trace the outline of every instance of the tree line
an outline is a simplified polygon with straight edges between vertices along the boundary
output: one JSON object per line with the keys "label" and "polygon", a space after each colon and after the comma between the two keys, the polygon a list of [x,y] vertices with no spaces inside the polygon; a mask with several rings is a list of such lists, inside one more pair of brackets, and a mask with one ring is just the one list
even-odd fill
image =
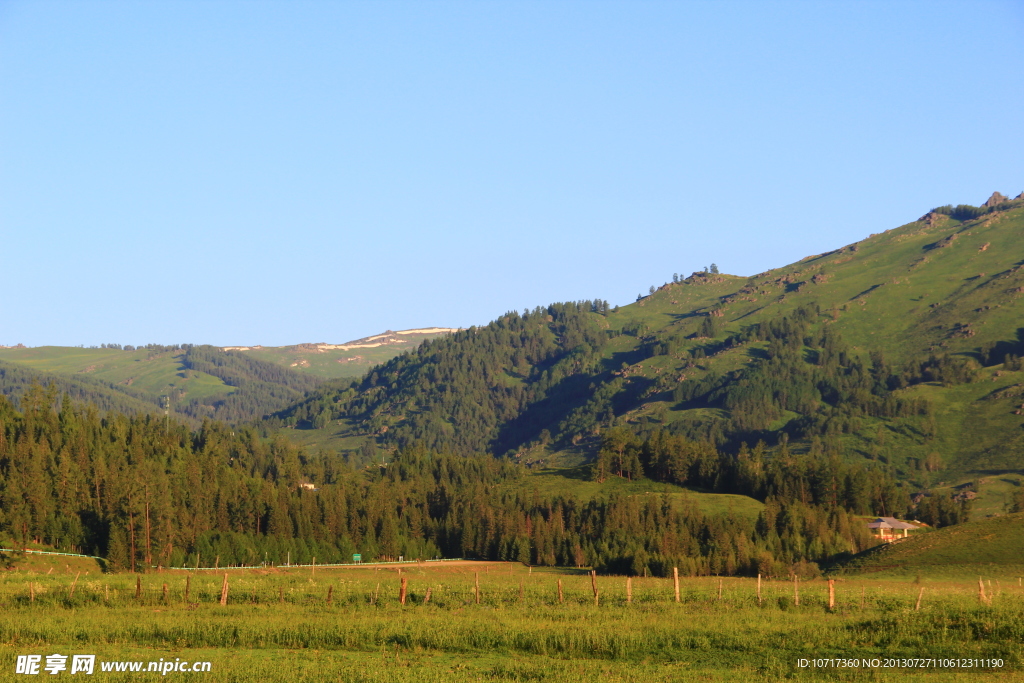
{"label": "tree line", "polygon": [[[750,481],[767,498],[761,520],[702,514],[696,505],[665,496],[619,496],[583,501],[570,495],[542,496],[524,484],[523,468],[511,461],[478,454],[468,456],[437,452],[416,443],[399,451],[386,467],[349,468],[335,454],[309,454],[282,439],[262,439],[254,429],[235,429],[209,420],[194,432],[182,423],[145,416],[105,415],[35,386],[23,399],[21,412],[0,398],[0,535],[6,544],[40,543],[106,557],[115,569],[141,571],[151,567],[274,563],[339,562],[358,552],[365,557],[473,557],[548,565],[591,565],[608,572],[664,574],[676,566],[691,574],[787,573],[795,568],[813,572],[813,563],[867,547],[872,540],[843,504],[822,504],[818,472],[795,478],[765,462],[766,477]],[[734,475],[722,473],[724,459],[707,444],[685,443],[669,434],[639,448],[652,476],[681,476],[684,460],[702,484],[716,478],[721,488]],[[757,463],[756,447],[747,460]]]}

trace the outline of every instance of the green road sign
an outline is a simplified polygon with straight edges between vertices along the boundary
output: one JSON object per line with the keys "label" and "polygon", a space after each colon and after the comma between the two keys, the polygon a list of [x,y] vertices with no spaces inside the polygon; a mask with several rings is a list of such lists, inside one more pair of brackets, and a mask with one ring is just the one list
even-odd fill
{"label": "green road sign", "polygon": [[357,562],[361,562],[361,554],[353,554],[352,558],[354,562],[359,563]]}

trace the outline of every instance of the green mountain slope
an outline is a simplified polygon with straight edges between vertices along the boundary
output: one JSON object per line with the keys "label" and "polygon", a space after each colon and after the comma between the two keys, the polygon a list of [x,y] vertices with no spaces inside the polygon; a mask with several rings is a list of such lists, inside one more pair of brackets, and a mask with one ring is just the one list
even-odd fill
{"label": "green mountain slope", "polygon": [[[1016,357],[1024,355],[1024,334],[1019,305],[1024,289],[1024,200],[1005,201],[997,196],[984,207],[942,207],[913,222],[845,247],[749,278],[701,272],[667,285],[632,305],[612,310],[602,301],[559,304],[521,314],[509,313],[488,325],[424,343],[416,352],[389,361],[359,381],[330,383],[273,420],[306,443],[371,453],[416,442],[461,453],[488,451],[550,464],[592,461],[610,427],[624,427],[642,436],[661,430],[711,442],[728,451],[762,440],[798,454],[868,463],[921,489],[960,484],[1004,472],[1024,472],[1023,420],[1016,412],[1024,401],[1024,374]],[[996,492],[976,503],[995,513],[1003,502]]]}
{"label": "green mountain slope", "polygon": [[1018,513],[970,522],[937,530],[918,533],[896,543],[882,545],[862,553],[837,568],[845,573],[882,572],[913,575],[922,572],[930,575],[937,570],[943,573],[965,573],[969,576],[975,576],[982,571],[988,574],[1002,569],[1016,571],[1024,569],[1024,514]]}

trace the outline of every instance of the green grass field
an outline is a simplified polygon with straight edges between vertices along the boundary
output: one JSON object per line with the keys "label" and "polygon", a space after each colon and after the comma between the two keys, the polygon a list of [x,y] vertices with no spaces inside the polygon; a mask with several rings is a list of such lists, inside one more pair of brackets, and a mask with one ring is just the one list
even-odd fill
{"label": "green grass field", "polygon": [[[416,563],[396,566],[331,569],[238,569],[229,571],[228,605],[219,605],[222,572],[156,572],[140,577],[142,590],[136,598],[136,576],[15,569],[0,575],[0,680],[23,680],[12,673],[17,655],[96,654],[100,661],[210,661],[210,673],[173,673],[174,680],[217,681],[591,681],[599,678],[640,683],[670,681],[876,680],[891,681],[975,680],[978,671],[889,669],[845,670],[799,668],[799,658],[880,658],[941,657],[1002,659],[1003,667],[985,672],[993,680],[1017,680],[1024,665],[1024,589],[1005,584],[989,603],[978,603],[975,586],[967,579],[925,580],[923,584],[874,578],[844,578],[836,583],[836,606],[829,610],[827,582],[763,581],[759,602],[756,579],[703,577],[680,580],[680,600],[676,603],[672,579],[632,578],[632,602],[628,602],[626,577],[597,577],[598,605],[584,570],[541,570],[501,563]],[[96,673],[101,680],[137,680],[139,674]],[[406,604],[398,602],[402,578],[408,580]]]}

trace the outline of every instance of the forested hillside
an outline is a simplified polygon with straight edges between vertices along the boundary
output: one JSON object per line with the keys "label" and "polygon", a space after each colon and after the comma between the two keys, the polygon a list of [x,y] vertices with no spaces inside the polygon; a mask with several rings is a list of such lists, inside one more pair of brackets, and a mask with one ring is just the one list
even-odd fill
{"label": "forested hillside", "polygon": [[193,399],[179,409],[183,414],[197,418],[211,418],[229,422],[249,421],[269,414],[304,397],[305,393],[312,390],[320,383],[317,378],[301,374],[277,365],[251,358],[242,353],[231,351],[225,352],[214,346],[189,346],[181,359],[182,368],[215,377],[233,389],[224,393]]}
{"label": "forested hillside", "polygon": [[366,418],[365,427],[375,432],[391,430],[386,439],[404,446],[420,441],[429,448],[442,448],[463,454],[484,452],[497,445],[499,451],[520,443],[532,427],[528,420],[519,419],[528,406],[548,420],[556,419],[565,404],[587,400],[590,394],[589,384],[572,381],[598,369],[579,365],[596,361],[595,354],[608,340],[602,317],[609,310],[605,301],[552,305],[523,315],[511,313],[485,327],[475,328],[423,343],[415,352],[397,357],[369,373],[359,384],[318,392],[317,396],[282,413],[284,423],[320,427],[339,417]]}
{"label": "forested hillside", "polygon": [[658,430],[706,441],[734,454],[763,440],[772,454],[786,441],[788,450],[818,458],[836,458],[881,470],[920,491],[1002,470],[1019,470],[1024,441],[1016,411],[1024,397],[1020,358],[1024,351],[1019,302],[1024,290],[1024,200],[994,196],[982,207],[939,207],[916,221],[826,254],[808,257],[792,265],[744,279],[707,270],[665,284],[631,305],[612,310],[602,301],[568,303],[507,314],[485,326],[426,343],[414,352],[385,363],[358,382],[325,384],[305,401],[278,414],[272,424],[317,432],[346,444],[369,438],[370,447],[394,449],[422,442],[428,447],[463,454],[485,451],[536,462],[554,462],[569,455],[595,460],[605,431],[624,427],[642,440]]}
{"label": "forested hillside", "polygon": [[[675,566],[688,574],[815,573],[814,563],[871,546],[867,530],[852,518],[845,499],[832,497],[816,483],[824,472],[845,482],[850,473],[830,464],[809,467],[763,466],[758,452],[739,462],[707,445],[676,438],[644,445],[644,450],[678,476],[678,462],[700,452],[697,470],[705,477],[737,466],[750,474],[750,485],[769,497],[757,521],[728,514],[707,516],[691,505],[675,505],[668,497],[618,496],[582,502],[569,493],[543,497],[524,485],[522,466],[487,456],[456,456],[433,453],[419,446],[401,451],[388,466],[352,470],[334,455],[308,456],[281,439],[265,442],[252,430],[233,431],[210,421],[193,433],[183,424],[145,417],[97,416],[95,410],[64,401],[57,410],[38,386],[26,394],[20,414],[0,398],[0,539],[6,548],[33,542],[105,556],[115,569],[271,562],[339,562],[360,551],[366,558],[456,556],[514,560],[543,565],[594,565],[603,571],[666,574]],[[874,487],[852,503],[875,506],[895,485],[882,477],[870,481]]]}

